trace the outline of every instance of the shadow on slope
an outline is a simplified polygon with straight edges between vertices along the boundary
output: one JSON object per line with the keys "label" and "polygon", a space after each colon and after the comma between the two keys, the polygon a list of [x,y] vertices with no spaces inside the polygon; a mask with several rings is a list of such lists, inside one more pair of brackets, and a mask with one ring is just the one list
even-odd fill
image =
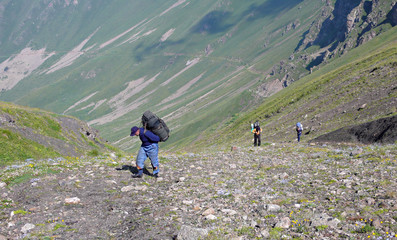
{"label": "shadow on slope", "polygon": [[393,143],[397,141],[397,115],[394,116],[380,119],[366,123],[342,128],[327,134],[322,135],[310,141],[311,142],[343,142],[362,143],[366,144],[379,143]]}
{"label": "shadow on slope", "polygon": [[224,24],[231,15],[231,13],[229,12],[216,11],[212,11],[202,18],[198,24],[193,27],[191,31],[194,33],[201,33],[205,32],[210,34],[214,34],[227,31],[227,30],[231,28],[234,24]]}
{"label": "shadow on slope", "polygon": [[288,11],[288,10],[293,8],[297,5],[303,1],[301,0],[289,0],[285,1],[271,0],[267,0],[269,1],[265,1],[263,4],[257,5],[253,4],[244,15],[252,14],[249,20],[252,21],[269,16],[272,17],[277,16],[280,12],[284,11]]}

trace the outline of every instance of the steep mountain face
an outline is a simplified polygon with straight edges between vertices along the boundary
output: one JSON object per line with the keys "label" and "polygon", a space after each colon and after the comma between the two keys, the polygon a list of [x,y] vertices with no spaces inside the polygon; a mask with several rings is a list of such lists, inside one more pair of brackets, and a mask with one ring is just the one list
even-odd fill
{"label": "steep mountain face", "polygon": [[239,113],[247,110],[306,75],[318,69],[356,47],[380,36],[396,24],[396,0],[374,1],[355,0],[351,1],[291,0],[285,1],[268,0],[240,1],[235,0],[203,1],[172,0],[124,1],[113,2],[102,0],[73,1],[69,0],[14,1],[5,0],[0,2],[0,99],[75,116],[86,121],[99,130],[106,139],[127,150],[139,144],[128,136],[130,127],[139,124],[140,115],[147,110],[154,112],[165,120],[171,129],[171,137],[165,144],[170,147],[186,145],[200,139],[200,134],[207,129],[216,129]]}
{"label": "steep mountain face", "polygon": [[[334,2],[328,0],[322,9],[320,15],[312,23],[309,29],[304,34],[299,44],[290,58],[282,61],[274,66],[268,78],[272,77],[273,81],[269,81],[260,87],[265,92],[261,95],[269,96],[276,91],[271,91],[273,86],[277,84],[284,87],[299,79],[303,76],[339,57],[351,50],[367,42],[386,31],[397,24],[397,10],[396,1],[378,1],[356,0],[349,1],[337,0]],[[309,71],[302,71],[303,68]]]}

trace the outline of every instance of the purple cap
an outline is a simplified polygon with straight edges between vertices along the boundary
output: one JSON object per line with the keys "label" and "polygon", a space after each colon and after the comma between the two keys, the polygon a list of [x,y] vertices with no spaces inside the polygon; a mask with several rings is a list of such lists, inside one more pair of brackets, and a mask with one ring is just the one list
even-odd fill
{"label": "purple cap", "polygon": [[135,126],[131,128],[131,132],[130,136],[134,136],[137,131],[139,128],[136,126]]}

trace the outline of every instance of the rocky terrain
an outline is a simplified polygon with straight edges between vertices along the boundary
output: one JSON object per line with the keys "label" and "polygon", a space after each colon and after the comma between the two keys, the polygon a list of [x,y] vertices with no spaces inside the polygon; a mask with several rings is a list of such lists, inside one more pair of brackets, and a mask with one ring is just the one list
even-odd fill
{"label": "rocky terrain", "polygon": [[23,164],[5,167],[0,170],[1,181],[0,186],[0,239],[294,239],[397,239],[397,198],[396,163],[397,145],[330,145],[265,143],[260,147],[233,147],[227,151],[195,153],[167,153],[160,150],[161,173],[159,178],[152,178],[148,160],[146,173],[142,179],[131,179],[131,172],[135,172],[134,156],[118,158],[114,155],[105,156],[89,159],[67,158],[50,159],[39,161],[28,160]]}

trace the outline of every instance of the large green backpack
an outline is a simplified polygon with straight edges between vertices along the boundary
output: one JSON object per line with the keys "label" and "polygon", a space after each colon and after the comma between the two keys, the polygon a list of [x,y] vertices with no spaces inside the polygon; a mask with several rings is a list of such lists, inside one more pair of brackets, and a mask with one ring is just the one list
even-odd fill
{"label": "large green backpack", "polygon": [[165,142],[169,137],[169,133],[170,131],[165,122],[150,111],[146,111],[142,116],[142,124],[144,128],[145,129],[149,130],[155,134],[160,137],[160,142]]}

